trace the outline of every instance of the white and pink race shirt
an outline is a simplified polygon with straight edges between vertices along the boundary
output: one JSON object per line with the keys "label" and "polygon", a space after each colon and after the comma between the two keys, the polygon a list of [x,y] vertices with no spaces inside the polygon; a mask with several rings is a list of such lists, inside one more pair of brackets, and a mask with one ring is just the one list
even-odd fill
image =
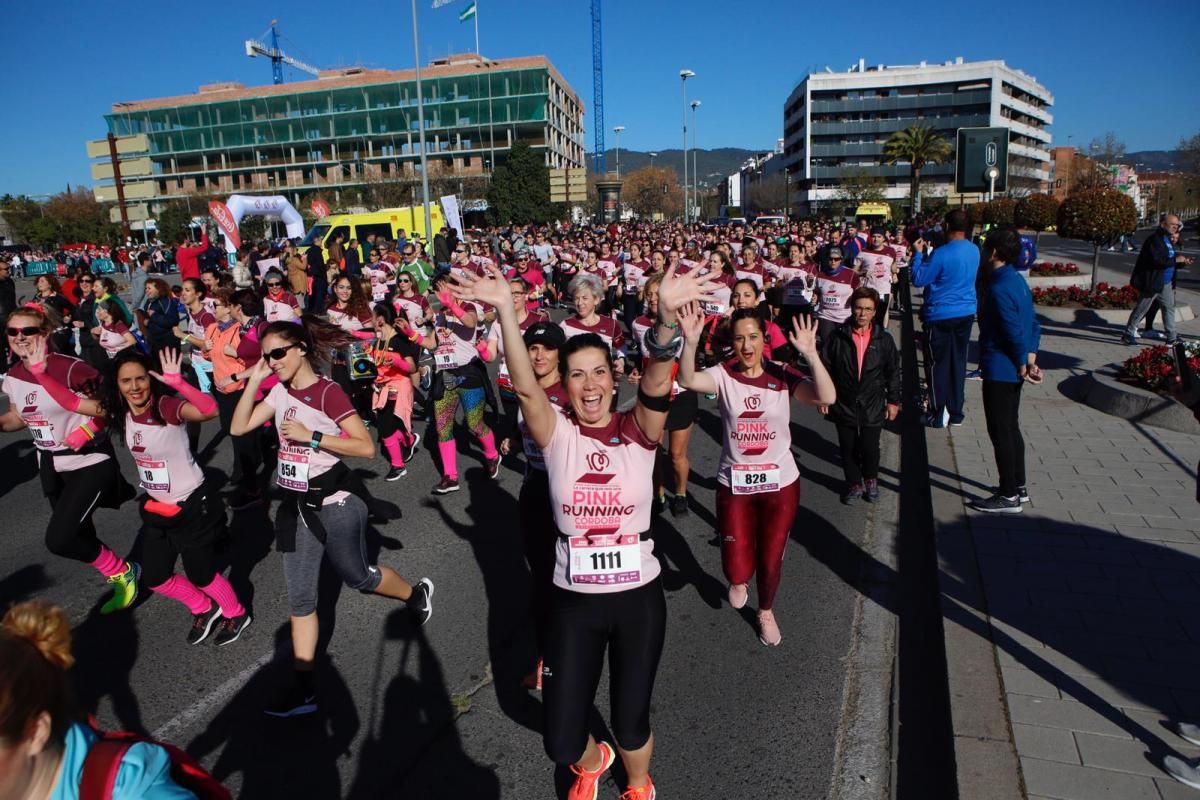
{"label": "white and pink race shirt", "polygon": [[298,318],[294,308],[298,303],[294,295],[287,291],[283,291],[279,297],[275,298],[268,294],[263,298],[264,312],[264,319],[269,322],[284,321],[294,321]]}
{"label": "white and pink race shirt", "polygon": [[[10,368],[0,385],[11,405],[18,413],[31,433],[40,458],[49,453],[54,457],[54,467],[57,472],[67,472],[96,464],[108,459],[108,455],[100,451],[81,455],[74,454],[63,442],[68,435],[90,420],[88,416],[68,411],[53,400],[45,389],[39,385],[22,361]],[[82,360],[56,353],[46,355],[46,371],[48,375],[80,397],[94,396],[99,388],[99,373]]]}
{"label": "white and pink race shirt", "polygon": [[393,304],[397,312],[404,315],[413,329],[418,330],[425,325],[425,315],[429,307],[428,301],[423,295],[415,294],[411,297],[407,297],[400,294],[393,296]]}
{"label": "white and pink race shirt", "polygon": [[643,287],[647,280],[647,274],[651,268],[651,264],[645,260],[636,262],[630,261],[624,263],[622,270],[623,274],[623,281],[626,291],[634,291],[638,288]]}
{"label": "white and pink race shirt", "polygon": [[892,268],[894,263],[898,266],[899,257],[890,246],[885,246],[881,251],[863,250],[855,259],[855,268],[862,276],[863,284],[874,289],[882,296],[890,295],[892,283]]}
{"label": "white and pink race shirt", "polygon": [[846,321],[851,316],[850,296],[859,285],[859,276],[853,269],[842,268],[836,273],[831,275],[822,270],[817,272],[817,289],[819,296],[819,302],[816,312],[817,318],[839,323]]}
{"label": "white and pink race shirt", "polygon": [[662,569],[653,552],[653,541],[640,538],[650,527],[653,487],[651,477],[658,447],[639,427],[634,413],[613,414],[608,425],[602,428],[581,427],[572,414],[556,409],[555,431],[543,454],[548,475],[552,509],[558,531],[553,584],[563,589],[583,593],[611,593],[637,588],[655,579]]}
{"label": "white and pink race shirt", "polygon": [[[296,390],[279,383],[272,387],[264,401],[274,409],[274,424],[279,436],[279,451],[277,471],[277,485],[286,490],[297,492],[308,492],[310,481],[329,471],[341,459],[325,450],[313,451],[308,442],[293,442],[282,435],[282,424],[287,420],[294,419],[314,432],[319,431],[326,437],[340,436],[340,422],[356,412],[341,386],[322,376],[312,385],[302,390]],[[334,492],[326,498],[324,504],[328,505],[346,499],[348,492]]]}
{"label": "white and pink race shirt", "polygon": [[122,350],[129,346],[124,337],[130,330],[124,322],[116,321],[108,325],[101,325],[101,330],[98,339],[99,344],[110,358],[114,357]]}
{"label": "white and pink race shirt", "polygon": [[587,325],[577,317],[573,316],[565,318],[560,324],[565,334],[568,339],[584,333],[595,333],[610,347],[614,354],[618,353],[624,345],[624,337],[619,323],[611,317],[599,315],[598,322],[592,325]]}
{"label": "white and pink race shirt", "polygon": [[346,332],[352,332],[370,329],[373,322],[369,310],[363,309],[358,315],[352,314],[347,310],[340,309],[335,306],[331,306],[327,310],[329,321]]}
{"label": "white and pink race shirt", "polygon": [[[434,360],[437,371],[446,371],[466,366],[479,355],[475,345],[479,335],[479,327],[467,327],[459,320],[440,311],[433,320],[436,345],[434,352]],[[477,311],[477,316],[482,320],[482,311]]]}
{"label": "white and pink race shirt", "polygon": [[792,393],[798,385],[809,379],[800,373],[776,362],[763,361],[761,374],[752,378],[745,375],[740,365],[725,363],[703,371],[716,383],[723,426],[722,450],[717,481],[735,494],[751,494],[778,490],[799,479],[799,472],[791,452],[790,418]]}
{"label": "white and pink race shirt", "polygon": [[[530,433],[522,413],[518,407],[518,428],[521,435],[528,471],[546,472],[545,457]],[[565,389],[560,382],[544,390],[547,397],[554,406],[559,409],[567,409],[569,401]]]}
{"label": "white and pink race shirt", "polygon": [[141,488],[155,501],[179,505],[204,483],[204,475],[189,445],[187,431],[180,412],[186,402],[176,397],[163,396],[155,400],[155,408],[138,415],[126,413],[125,442],[134,460]]}

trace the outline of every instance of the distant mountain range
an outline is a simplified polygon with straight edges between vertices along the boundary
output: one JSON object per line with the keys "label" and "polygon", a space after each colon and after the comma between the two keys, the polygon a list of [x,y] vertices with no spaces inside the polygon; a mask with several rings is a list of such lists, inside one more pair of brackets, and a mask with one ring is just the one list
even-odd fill
{"label": "distant mountain range", "polygon": [[[720,148],[711,150],[701,149],[695,150],[695,167],[700,176],[702,185],[717,185],[721,180],[739,170],[746,160],[763,151],[734,148]],[[620,149],[620,167],[623,174],[651,165],[651,158],[648,152]],[[683,151],[679,149],[657,150],[653,160],[653,166],[673,169],[682,177],[682,161]],[[615,148],[605,151],[607,171],[616,171],[616,153]],[[692,151],[688,152],[688,172],[690,177],[693,165]],[[587,168],[592,171],[592,156],[587,157]]]}
{"label": "distant mountain range", "polygon": [[1121,161],[1135,165],[1139,172],[1173,171],[1182,169],[1182,155],[1180,150],[1150,150],[1144,151],[1128,152]]}

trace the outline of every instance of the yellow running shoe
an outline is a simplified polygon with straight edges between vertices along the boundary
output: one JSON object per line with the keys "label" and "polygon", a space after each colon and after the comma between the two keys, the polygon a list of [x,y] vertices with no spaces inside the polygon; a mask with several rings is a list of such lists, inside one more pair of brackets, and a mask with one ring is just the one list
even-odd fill
{"label": "yellow running shoe", "polygon": [[113,596],[104,603],[100,610],[101,615],[105,615],[128,608],[136,600],[138,593],[138,583],[141,571],[140,565],[136,562],[127,561],[127,569],[122,573],[109,577],[107,581],[113,589]]}

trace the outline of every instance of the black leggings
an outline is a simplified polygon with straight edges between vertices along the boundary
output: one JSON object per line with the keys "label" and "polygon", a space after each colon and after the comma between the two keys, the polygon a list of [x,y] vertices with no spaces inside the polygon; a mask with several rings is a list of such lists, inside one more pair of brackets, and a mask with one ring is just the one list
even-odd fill
{"label": "black leggings", "polygon": [[209,586],[217,572],[214,553],[216,537],[226,528],[225,505],[214,487],[202,486],[195,491],[203,494],[201,509],[196,512],[196,518],[175,527],[166,528],[145,524],[142,529],[143,545],[142,558],[143,582],[152,588],[160,586],[172,577],[177,557],[181,557],[185,573],[189,581],[197,587]]}
{"label": "black leggings", "polygon": [[398,432],[406,435],[410,433],[401,419],[395,413],[395,403],[389,400],[383,407],[375,411],[377,434],[380,442]]}
{"label": "black leggings", "polygon": [[880,461],[880,440],[882,427],[878,426],[853,426],[838,424],[837,431],[845,477],[849,485],[861,483],[864,479],[877,480]]}
{"label": "black leggings", "polygon": [[343,363],[335,363],[331,366],[330,373],[331,378],[343,389],[350,399],[355,410],[363,420],[368,421],[372,419],[371,405],[373,389],[373,382],[369,380],[351,381],[348,366]]}
{"label": "black leggings", "polygon": [[1020,400],[1023,381],[1011,382],[983,380],[982,396],[988,434],[993,446],[999,480],[999,493],[1007,497],[1017,496],[1019,488],[1026,484],[1024,441],[1020,430],[1019,415]]}
{"label": "black leggings", "polygon": [[[115,459],[109,458],[102,462],[71,471],[56,474],[54,490],[47,493],[52,512],[45,534],[45,543],[48,550],[55,555],[87,563],[93,563],[100,554],[100,543],[91,517],[102,497],[116,482],[117,465]],[[52,458],[48,453],[41,453],[38,458]]]}
{"label": "black leggings", "polygon": [[657,579],[639,588],[604,594],[585,594],[552,587],[547,646],[543,656],[543,695],[545,703],[544,750],[557,765],[575,764],[585,752],[591,711],[604,664],[604,654],[608,651],[610,682],[611,729],[619,747],[629,752],[644,747],[650,736],[650,701],[665,638],[666,608],[661,581]]}
{"label": "black leggings", "polygon": [[258,489],[258,472],[262,462],[262,454],[259,446],[263,435],[257,430],[241,436],[230,434],[232,417],[239,401],[243,394],[242,390],[229,393],[218,391],[214,393],[217,401],[221,426],[229,435],[233,447],[235,472],[240,472],[240,490],[248,494],[254,494]]}
{"label": "black leggings", "polygon": [[539,653],[544,652],[547,645],[547,635],[550,616],[554,569],[556,556],[555,548],[558,534],[551,507],[548,478],[548,473],[530,468],[520,489],[519,498],[519,509],[525,558],[531,574],[531,607]]}

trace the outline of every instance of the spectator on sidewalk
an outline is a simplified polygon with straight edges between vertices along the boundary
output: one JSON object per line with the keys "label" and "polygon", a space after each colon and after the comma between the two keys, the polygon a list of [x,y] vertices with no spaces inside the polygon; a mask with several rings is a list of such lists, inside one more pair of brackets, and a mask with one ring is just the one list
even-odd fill
{"label": "spectator on sidewalk", "polygon": [[836,328],[822,343],[821,356],[837,389],[837,403],[818,407],[836,426],[847,488],[840,499],[847,506],[861,499],[874,503],[879,498],[878,477],[880,458],[880,435],[884,422],[896,419],[900,403],[900,371],[899,354],[891,335],[873,321],[883,302],[874,288],[860,287],[854,290],[850,298],[851,319]]}
{"label": "spectator on sidewalk", "polygon": [[[328,291],[328,283],[326,271],[326,265],[321,246],[312,246],[307,250],[306,257],[308,268],[308,276],[311,280],[311,293],[308,299],[308,311],[318,314],[324,313],[326,296]],[[334,244],[330,246],[330,264],[336,264],[340,262],[334,260],[335,252],[340,259],[342,253],[340,242],[340,233],[335,239]]]}
{"label": "spectator on sidewalk", "polygon": [[1137,325],[1147,314],[1157,301],[1160,307],[1168,344],[1172,344],[1177,338],[1175,314],[1175,280],[1177,267],[1190,265],[1194,260],[1176,252],[1175,244],[1181,227],[1180,219],[1172,214],[1164,214],[1160,221],[1160,227],[1148,236],[1140,250],[1130,281],[1131,286],[1139,292],[1140,298],[1130,315],[1121,342],[1130,345],[1138,345]]}
{"label": "spectator on sidewalk", "polygon": [[999,480],[998,492],[990,497],[971,501],[972,510],[988,513],[1020,513],[1028,497],[1026,489],[1024,442],[1020,431],[1019,412],[1021,390],[1025,382],[1039,384],[1043,378],[1036,361],[1040,338],[1040,328],[1034,314],[1031,290],[1015,268],[1021,251],[1020,235],[1014,227],[1006,226],[991,230],[984,242],[983,280],[981,284],[979,318],[980,330],[979,343],[983,401],[988,434],[993,446]]}
{"label": "spectator on sidewalk", "polygon": [[936,428],[961,425],[965,417],[965,383],[967,355],[971,329],[976,311],[975,282],[980,263],[980,249],[967,239],[971,226],[964,210],[952,210],[944,217],[948,240],[931,252],[925,238],[917,238],[910,267],[913,287],[924,287],[922,317],[932,358],[931,402],[926,424]]}
{"label": "spectator on sidewalk", "polygon": [[289,240],[286,245],[284,260],[284,266],[286,270],[287,283],[292,294],[296,297],[301,309],[307,309],[308,280],[307,265],[303,256],[296,250],[295,243]]}
{"label": "spectator on sidewalk", "polygon": [[145,299],[145,288],[146,282],[149,278],[149,271],[151,267],[152,259],[149,253],[140,253],[136,259],[136,265],[130,279],[131,308],[139,310],[143,307]]}
{"label": "spectator on sidewalk", "polygon": [[207,230],[203,230],[200,245],[187,247],[188,240],[186,236],[180,236],[177,243],[175,258],[176,264],[181,280],[193,279],[200,280],[200,270],[199,257],[209,249],[209,242]]}

